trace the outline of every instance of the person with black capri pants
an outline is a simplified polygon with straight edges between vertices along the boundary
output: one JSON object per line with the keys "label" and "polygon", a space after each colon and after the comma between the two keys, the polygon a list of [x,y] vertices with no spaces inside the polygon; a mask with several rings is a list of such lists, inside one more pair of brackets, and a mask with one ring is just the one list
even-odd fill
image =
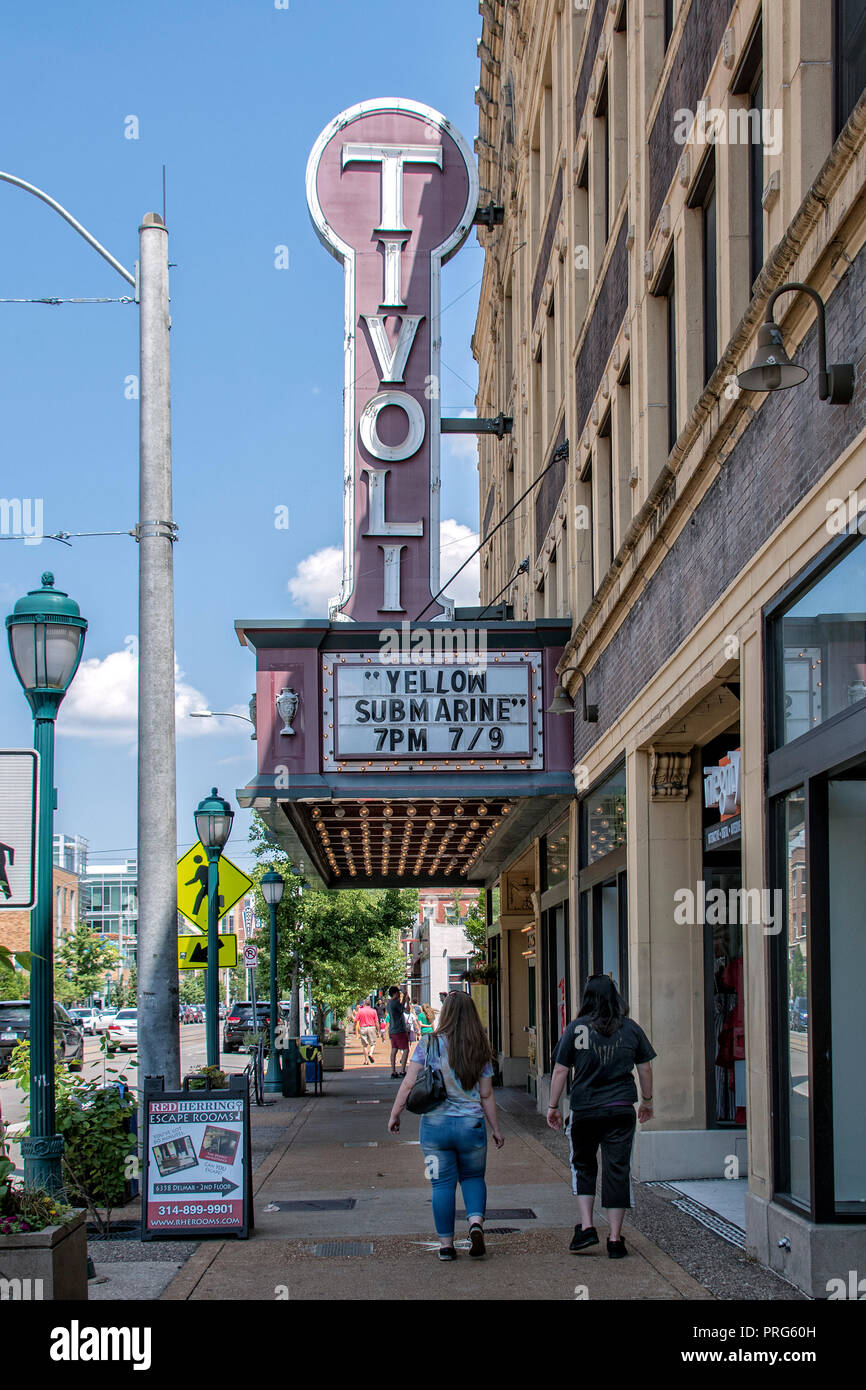
{"label": "person with black capri pants", "polygon": [[628,1253],[621,1233],[626,1208],[631,1206],[630,1164],[636,1125],[634,1105],[638,1098],[633,1072],[636,1066],[641,1090],[637,1119],[643,1124],[653,1118],[652,1061],[656,1054],[644,1032],[628,1015],[628,1006],[608,975],[594,975],[586,980],[579,1014],[567,1026],[555,1050],[547,1123],[556,1130],[563,1124],[558,1105],[570,1070],[574,1077],[570,1094],[570,1113],[566,1131],[569,1136],[573,1186],[581,1218],[568,1248],[578,1254],[600,1243],[592,1218],[598,1171],[598,1149],[602,1157],[601,1205],[607,1209],[610,1233],[606,1247],[610,1258],[623,1258]]}

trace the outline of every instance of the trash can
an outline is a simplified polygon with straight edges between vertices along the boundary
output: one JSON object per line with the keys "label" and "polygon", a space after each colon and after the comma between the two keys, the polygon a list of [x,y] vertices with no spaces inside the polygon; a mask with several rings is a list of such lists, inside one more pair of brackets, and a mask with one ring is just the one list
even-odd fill
{"label": "trash can", "polygon": [[305,1077],[297,1040],[289,1039],[286,1048],[281,1052],[282,1094],[286,1097],[293,1097],[302,1095],[306,1093]]}

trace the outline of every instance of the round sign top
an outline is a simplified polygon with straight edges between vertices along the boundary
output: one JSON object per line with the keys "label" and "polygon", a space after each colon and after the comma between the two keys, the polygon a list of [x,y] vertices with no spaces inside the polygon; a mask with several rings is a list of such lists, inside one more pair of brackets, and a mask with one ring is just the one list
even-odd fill
{"label": "round sign top", "polygon": [[306,172],[307,201],[315,229],[326,248],[340,260],[370,247],[370,227],[393,233],[414,233],[415,251],[426,251],[444,262],[458,249],[471,229],[478,205],[479,187],[477,170],[470,146],[458,129],[442,114],[428,105],[403,98],[379,98],[360,102],[337,115],[320,134],[311,151]]}

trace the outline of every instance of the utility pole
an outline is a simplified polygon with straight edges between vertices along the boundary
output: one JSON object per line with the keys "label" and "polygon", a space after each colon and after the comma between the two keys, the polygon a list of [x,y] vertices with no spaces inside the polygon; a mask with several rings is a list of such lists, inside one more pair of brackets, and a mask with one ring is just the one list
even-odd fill
{"label": "utility pole", "polygon": [[177,533],[172,517],[170,394],[168,233],[160,215],[148,212],[140,225],[139,297],[140,301],[140,410],[139,621],[138,860],[139,890],[138,986],[140,1077],[163,1074],[167,1090],[180,1088],[179,999],[177,965],[177,851],[173,573],[173,546]]}

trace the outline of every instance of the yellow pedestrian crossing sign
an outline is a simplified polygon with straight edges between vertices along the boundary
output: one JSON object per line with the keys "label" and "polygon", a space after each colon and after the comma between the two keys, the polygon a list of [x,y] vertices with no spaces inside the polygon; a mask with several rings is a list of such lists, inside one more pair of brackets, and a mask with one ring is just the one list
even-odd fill
{"label": "yellow pedestrian crossing sign", "polygon": [[[208,869],[207,853],[201,843],[197,843],[178,860],[178,910],[190,921],[203,930],[207,931],[208,913],[207,889]],[[220,900],[219,913],[220,918],[235,905],[252,887],[252,880],[225,856],[221,855],[219,860],[218,891]]]}
{"label": "yellow pedestrian crossing sign", "polygon": [[[207,937],[201,933],[196,935],[179,935],[178,940],[178,969],[183,970],[207,968],[208,946]],[[222,969],[236,966],[238,961],[237,938],[234,934],[220,934],[218,938],[219,944],[218,969]]]}

